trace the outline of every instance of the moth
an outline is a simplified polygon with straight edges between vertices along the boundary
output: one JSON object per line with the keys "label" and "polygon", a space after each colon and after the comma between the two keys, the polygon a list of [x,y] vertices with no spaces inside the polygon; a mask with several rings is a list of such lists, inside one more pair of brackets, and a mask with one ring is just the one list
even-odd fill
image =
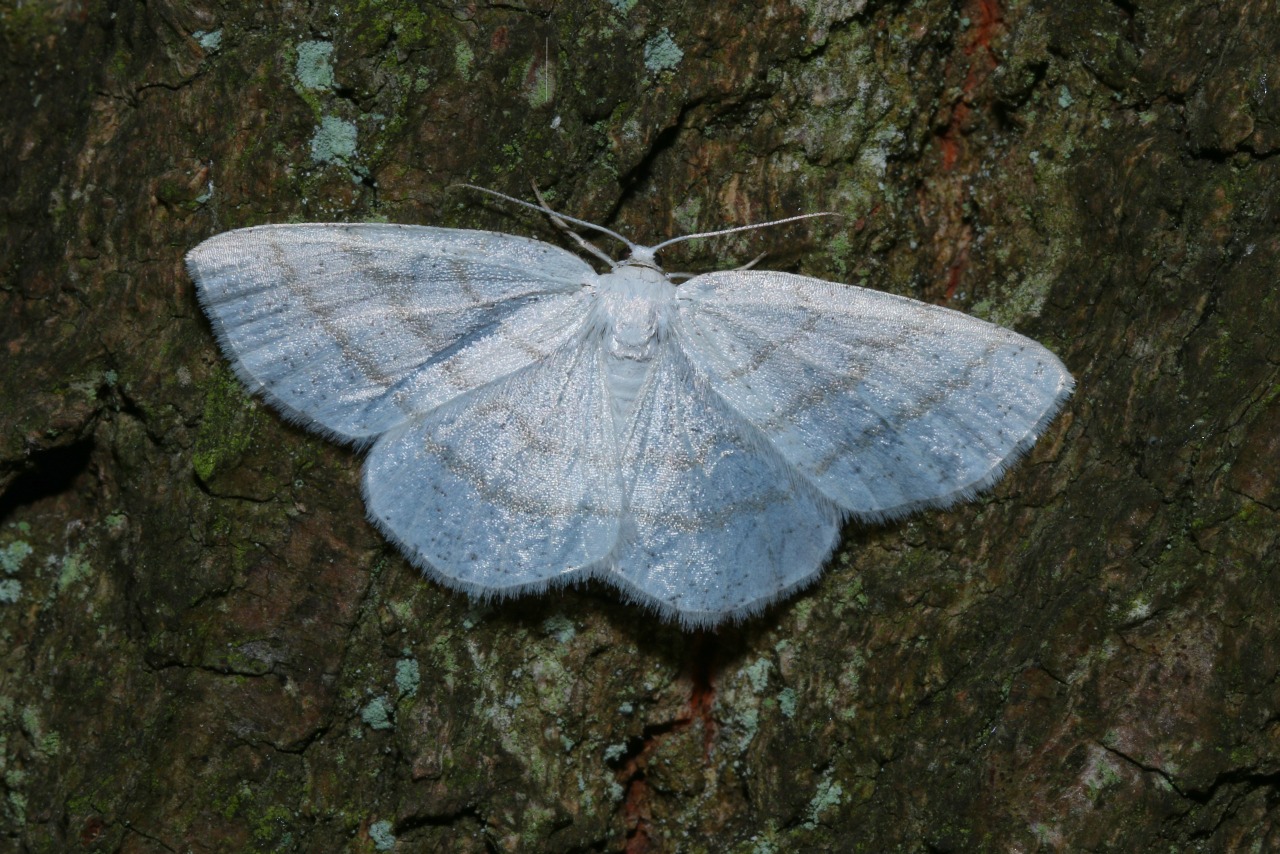
{"label": "moth", "polygon": [[1060,360],[1036,341],[962,313],[895,295],[788,273],[739,269],[682,278],[662,271],[656,253],[691,234],[646,248],[606,229],[549,210],[554,221],[596,229],[625,243],[630,254],[617,262],[575,234],[579,243],[609,265],[603,274],[567,249],[498,232],[407,225],[331,223],[259,226],[217,234],[188,253],[187,266],[223,351],[245,385],[292,421],[340,442],[366,449],[363,495],[371,521],[432,579],[476,597],[509,597],[594,576],[685,627],[704,627],[750,615],[815,580],[848,518],[875,523],[966,499],[989,487],[1033,444],[1072,392],[1073,379]]}

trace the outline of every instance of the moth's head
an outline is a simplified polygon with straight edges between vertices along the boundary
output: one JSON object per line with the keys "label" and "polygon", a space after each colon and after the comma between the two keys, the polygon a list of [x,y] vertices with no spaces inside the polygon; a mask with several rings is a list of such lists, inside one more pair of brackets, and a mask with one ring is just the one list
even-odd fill
{"label": "moth's head", "polygon": [[619,268],[630,266],[647,268],[661,272],[663,268],[656,262],[656,250],[648,247],[632,245],[630,255],[618,264]]}

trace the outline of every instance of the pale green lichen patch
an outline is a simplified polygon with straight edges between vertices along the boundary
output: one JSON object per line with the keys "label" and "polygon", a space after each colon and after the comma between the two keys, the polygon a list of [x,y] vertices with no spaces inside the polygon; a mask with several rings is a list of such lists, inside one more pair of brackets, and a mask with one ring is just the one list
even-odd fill
{"label": "pale green lichen patch", "polygon": [[0,569],[7,574],[14,574],[21,568],[22,564],[33,552],[32,547],[24,541],[17,540],[0,549]]}
{"label": "pale green lichen patch", "polygon": [[388,730],[393,728],[394,724],[392,718],[392,707],[386,696],[378,695],[363,707],[360,713],[364,723],[374,730]]}
{"label": "pale green lichen patch", "polygon": [[1022,282],[1010,284],[1007,288],[1001,291],[999,299],[984,299],[971,306],[971,313],[981,318],[999,325],[1013,327],[1021,318],[1038,316],[1049,297],[1055,276],[1053,272],[1046,270],[1027,276]]}
{"label": "pale green lichen patch", "polygon": [[1125,618],[1129,622],[1135,622],[1143,620],[1150,616],[1153,611],[1152,603],[1145,595],[1139,595],[1130,602]]}
{"label": "pale green lichen patch", "polygon": [[46,757],[52,757],[58,753],[60,746],[60,737],[56,732],[46,731],[40,719],[38,711],[33,706],[27,706],[22,709],[19,717],[22,730],[30,742],[35,745],[39,753]]}
{"label": "pale green lichen patch", "polygon": [[553,655],[545,655],[534,659],[529,666],[527,676],[532,683],[532,690],[537,696],[537,705],[545,714],[563,714],[569,710],[574,689],[576,674],[566,668],[563,660]]}
{"label": "pale green lichen patch", "polygon": [[620,15],[627,15],[636,4],[637,0],[608,0],[609,3]]}
{"label": "pale green lichen patch", "polygon": [[209,31],[197,30],[192,33],[192,36],[205,52],[215,52],[220,48],[222,40],[222,30]]}
{"label": "pale green lichen patch", "polygon": [[460,667],[457,656],[451,646],[447,637],[441,637],[433,644],[431,657],[433,661],[432,672],[438,676],[443,673],[443,681],[446,689],[454,691]]}
{"label": "pale green lichen patch", "polygon": [[[801,108],[786,132],[786,139],[801,146],[808,164],[824,164],[852,160],[857,166],[834,190],[829,202],[835,210],[856,209],[868,199],[883,197],[887,161],[902,149],[907,140],[898,125],[910,125],[911,119],[895,100],[892,89],[876,74],[849,75],[848,68],[873,68],[875,61],[872,36],[853,25],[837,39],[833,39],[826,52],[800,68],[789,85],[807,94],[807,105]],[[804,168],[801,162],[791,168]]]}
{"label": "pale green lichen patch", "polygon": [[760,716],[758,707],[747,707],[742,709],[734,716],[733,721],[738,732],[737,746],[740,753],[745,752],[757,735],[760,724]]}
{"label": "pale green lichen patch", "polygon": [[683,57],[683,51],[675,42],[668,28],[664,28],[646,42],[644,46],[644,62],[646,69],[655,74],[674,69],[681,61]]}
{"label": "pale green lichen patch", "polygon": [[755,739],[763,723],[768,720],[775,703],[773,697],[764,697],[775,665],[770,659],[762,656],[738,670],[717,695],[716,704],[719,710],[717,715],[725,722],[724,739],[734,745],[739,753],[745,753]]}
{"label": "pale green lichen patch", "polygon": [[743,669],[743,672],[751,686],[752,690],[757,693],[763,692],[767,686],[772,665],[771,661],[762,657]]}
{"label": "pale green lichen patch", "polygon": [[59,562],[59,572],[56,584],[56,588],[59,593],[64,592],[90,576],[93,568],[83,554],[83,549],[78,551],[64,555]]}
{"label": "pale green lichen patch", "polygon": [[737,850],[745,851],[749,854],[778,854],[785,849],[779,847],[773,836],[777,832],[771,821],[766,831],[769,835],[758,834],[745,841]]}
{"label": "pale green lichen patch", "polygon": [[389,851],[395,847],[396,838],[393,831],[393,826],[391,822],[386,820],[379,820],[371,824],[368,831],[370,839],[378,851]]}
{"label": "pale green lichen patch", "polygon": [[333,116],[324,116],[313,134],[310,145],[313,160],[322,164],[333,163],[343,165],[351,165],[356,155],[358,131],[355,124]]}
{"label": "pale green lichen patch", "polygon": [[828,685],[823,698],[829,708],[846,721],[854,720],[858,715],[857,698],[860,692],[861,674],[867,664],[866,657],[859,651],[855,650],[850,652],[841,668],[839,676],[834,685]]}
{"label": "pale green lichen patch", "polygon": [[797,702],[797,697],[795,692],[792,688],[788,687],[779,692],[777,700],[780,712],[785,718],[790,719],[794,718],[796,712]]}
{"label": "pale green lichen patch", "polygon": [[16,603],[21,597],[22,588],[20,582],[14,579],[4,579],[0,581],[0,603],[7,604]]}
{"label": "pale green lichen patch", "polygon": [[333,43],[325,41],[307,41],[299,44],[297,48],[297,60],[295,68],[295,75],[302,86],[310,90],[332,89],[336,83],[332,63]]}
{"label": "pale green lichen patch", "polygon": [[396,661],[396,668],[395,683],[400,696],[410,697],[416,695],[421,681],[421,673],[418,661],[411,658],[406,658]]}
{"label": "pale green lichen patch", "polygon": [[843,233],[838,233],[829,240],[827,248],[828,254],[831,258],[833,267],[839,279],[843,281],[848,277],[850,265],[853,261],[853,247],[847,235]]}
{"label": "pale green lichen patch", "polygon": [[460,41],[456,43],[454,50],[454,67],[458,75],[464,79],[470,80],[473,72],[474,57],[474,53],[468,42],[464,41]]}
{"label": "pale green lichen patch", "polygon": [[465,630],[471,630],[484,622],[493,612],[492,606],[488,602],[471,603],[463,617],[461,624]]}
{"label": "pale green lichen patch", "polygon": [[[683,235],[696,233],[702,206],[701,197],[691,196],[673,208],[672,216],[680,230],[678,234]],[[673,237],[678,235],[667,235]]]}
{"label": "pale green lichen patch", "polygon": [[1124,781],[1117,762],[1110,753],[1100,748],[1093,748],[1092,754],[1081,775],[1081,781],[1089,798],[1097,803],[1107,791],[1119,787]]}
{"label": "pale green lichen patch", "polygon": [[819,782],[816,792],[808,805],[807,819],[804,825],[808,830],[816,827],[822,814],[828,810],[838,806],[843,801],[843,789],[839,782],[834,780],[832,772],[830,768]]}
{"label": "pale green lichen patch", "polygon": [[563,615],[555,615],[546,619],[542,625],[543,631],[561,644],[567,644],[576,636],[576,630],[572,622]]}
{"label": "pale green lichen patch", "polygon": [[848,22],[852,17],[862,12],[867,4],[867,0],[790,0],[792,6],[798,7],[806,12],[810,29],[810,40],[816,45],[824,44],[830,31],[835,25]]}

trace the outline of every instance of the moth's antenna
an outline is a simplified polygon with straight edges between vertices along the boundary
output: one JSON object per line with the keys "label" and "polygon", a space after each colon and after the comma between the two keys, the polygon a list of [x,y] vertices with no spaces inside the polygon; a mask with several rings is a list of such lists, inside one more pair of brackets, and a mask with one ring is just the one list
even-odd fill
{"label": "moth's antenna", "polygon": [[[619,234],[605,227],[569,216],[552,210],[544,204],[540,206],[522,200],[490,189],[463,183],[449,186],[469,189],[491,195],[515,204],[535,210],[552,217],[571,223],[598,231],[614,238],[623,243],[634,253],[641,247]],[[596,254],[601,255],[600,250],[596,249]],[[611,265],[616,263],[610,260]]]}
{"label": "moth's antenna", "polygon": [[608,264],[612,270],[619,265],[604,252],[571,229],[569,225],[561,216],[551,209],[535,183],[531,182],[533,192],[544,212],[554,224],[575,240],[582,248]]}
{"label": "moth's antenna", "polygon": [[766,222],[735,227],[714,231],[682,236],[670,239],[651,247],[654,252],[676,243],[694,239],[718,236],[779,225],[810,218],[829,216],[843,216],[843,214],[828,211],[804,214]]}

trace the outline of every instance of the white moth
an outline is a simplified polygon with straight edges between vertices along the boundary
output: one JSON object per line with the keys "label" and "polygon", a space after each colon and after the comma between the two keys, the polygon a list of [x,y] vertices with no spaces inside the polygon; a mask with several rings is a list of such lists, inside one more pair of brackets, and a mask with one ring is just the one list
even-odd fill
{"label": "white moth", "polygon": [[344,443],[370,446],[362,481],[369,517],[428,577],[477,597],[505,597],[594,576],[686,626],[706,626],[751,614],[815,580],[847,517],[875,522],[961,501],[992,485],[1034,442],[1072,391],[1073,380],[1056,356],[1029,338],[960,313],[898,296],[792,274],[741,269],[698,275],[678,285],[655,261],[656,251],[688,236],[647,248],[593,225],[627,244],[631,255],[601,275],[579,257],[544,242],[500,233],[403,225],[327,223],[252,227],[220,234],[192,249],[186,260],[220,344],[242,380],[291,420]]}

